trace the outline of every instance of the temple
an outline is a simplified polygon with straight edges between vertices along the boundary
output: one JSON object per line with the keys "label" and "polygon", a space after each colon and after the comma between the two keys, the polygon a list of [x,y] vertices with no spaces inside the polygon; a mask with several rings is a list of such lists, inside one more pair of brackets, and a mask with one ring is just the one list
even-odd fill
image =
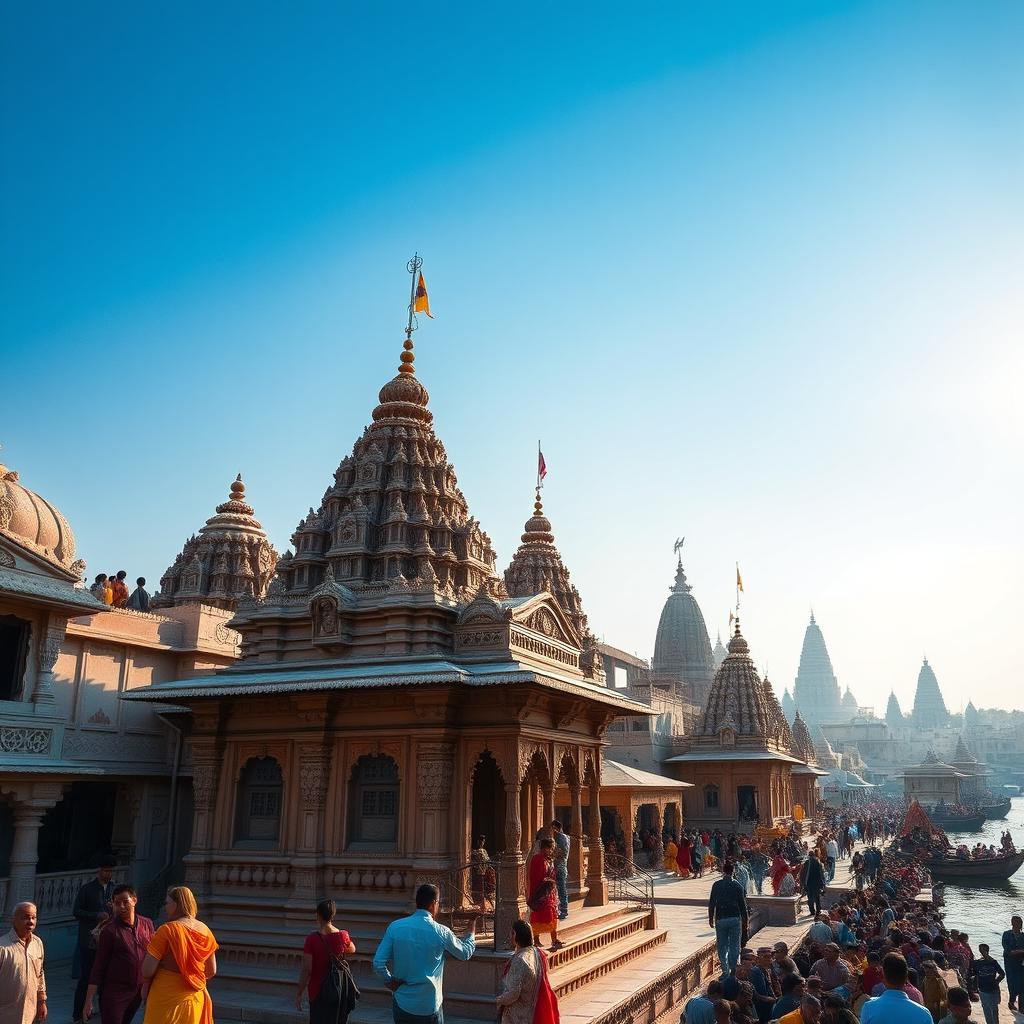
{"label": "temple", "polygon": [[772,825],[789,819],[794,802],[793,767],[803,763],[794,753],[795,740],[770,684],[760,678],[737,620],[726,658],[716,673],[695,735],[685,739],[687,750],[668,759],[665,764],[679,773],[679,778],[695,783],[685,794],[687,822],[703,826],[750,829],[757,823]]}
{"label": "temple", "polygon": [[[592,638],[539,500],[503,582],[497,575],[491,541],[470,513],[444,446],[434,433],[427,391],[414,373],[412,343],[407,334],[398,374],[383,386],[370,424],[337,469],[319,504],[302,519],[265,595],[239,598],[232,626],[240,635],[240,661],[206,678],[162,681],[125,697],[188,708],[195,810],[186,873],[217,936],[221,1009],[260,991],[280,993],[292,984],[312,905],[326,891],[345,901],[347,922],[360,949],[372,951],[387,922],[406,911],[411,890],[421,881],[436,880],[447,893],[465,874],[477,836],[497,865],[491,955],[448,968],[445,1003],[455,1015],[491,1017],[509,925],[525,912],[524,862],[539,828],[556,814],[556,791],[566,795],[562,813],[572,839],[568,889],[574,906],[603,907],[608,901],[602,842],[601,786],[605,732],[618,716],[650,717],[651,709],[601,682],[602,660],[586,660]],[[356,955],[353,967],[364,994],[386,998],[364,955]],[[568,947],[552,965],[554,983],[563,960],[602,948],[603,938]],[[626,923],[638,949],[649,943],[642,914]],[[680,788],[668,781],[659,801]],[[598,955],[588,969],[606,971]]]}
{"label": "temple", "polygon": [[885,716],[885,721],[891,728],[895,728],[903,726],[905,721],[899,702],[894,691],[891,691],[888,700]]}
{"label": "temple", "polygon": [[839,685],[834,673],[823,635],[813,613],[805,632],[798,670],[793,689],[793,703],[810,726],[842,721],[850,716],[842,705]]}
{"label": "temple", "polygon": [[691,703],[703,706],[708,697],[715,669],[714,658],[704,618],[686,577],[680,557],[677,563],[675,580],[662,611],[656,635],[652,666],[652,681],[655,685],[674,684],[680,694]]}
{"label": "temple", "polygon": [[919,672],[911,719],[915,727],[921,729],[940,728],[948,724],[950,716],[942,696],[936,676],[926,657]]}

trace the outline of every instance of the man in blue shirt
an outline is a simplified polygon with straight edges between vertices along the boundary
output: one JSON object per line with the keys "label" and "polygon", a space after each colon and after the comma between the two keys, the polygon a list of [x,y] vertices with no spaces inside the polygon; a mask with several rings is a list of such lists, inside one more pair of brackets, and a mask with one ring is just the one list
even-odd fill
{"label": "man in blue shirt", "polygon": [[929,1024],[932,1020],[931,1013],[923,1006],[912,1001],[904,990],[908,977],[907,961],[898,953],[888,953],[882,961],[885,990],[879,997],[870,999],[862,1005],[860,1018],[861,1024]]}
{"label": "man in blue shirt", "polygon": [[570,838],[564,831],[561,823],[558,819],[551,821],[551,829],[555,844],[555,867],[556,885],[558,896],[558,920],[565,920],[568,914],[567,870],[570,847]]}
{"label": "man in blue shirt", "polygon": [[461,960],[470,960],[475,950],[475,921],[465,939],[460,940],[450,929],[433,920],[439,909],[439,889],[431,884],[423,884],[416,891],[416,910],[411,915],[393,922],[387,928],[373,960],[373,971],[383,979],[393,994],[393,1017],[395,1024],[443,1024],[443,970],[446,951]]}
{"label": "man in blue shirt", "polygon": [[733,878],[733,863],[726,860],[722,866],[722,877],[712,885],[708,907],[709,926],[715,928],[719,959],[724,977],[734,973],[739,960],[741,937],[747,931],[748,913],[744,889]]}

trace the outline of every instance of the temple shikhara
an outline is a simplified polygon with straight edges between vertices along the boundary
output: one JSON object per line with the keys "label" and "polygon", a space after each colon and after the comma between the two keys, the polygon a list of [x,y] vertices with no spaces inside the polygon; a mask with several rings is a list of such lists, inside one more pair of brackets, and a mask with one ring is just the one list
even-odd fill
{"label": "temple shikhara", "polygon": [[[714,645],[680,556],[657,624],[650,658],[613,646],[588,618],[537,486],[519,544],[502,573],[492,542],[461,491],[416,367],[409,324],[397,374],[383,385],[367,425],[298,522],[282,555],[264,531],[240,473],[184,526],[182,550],[159,555],[166,568],[148,611],[108,607],[83,585],[84,569],[69,522],[10,468],[0,465],[0,914],[23,898],[38,902],[51,957],[70,956],[76,928],[71,909],[77,886],[92,876],[97,851],[110,851],[151,904],[170,882],[187,881],[218,938],[217,1013],[250,1020],[255,1006],[293,988],[312,906],[327,894],[337,900],[360,950],[352,964],[369,1000],[388,998],[368,964],[386,924],[406,911],[418,883],[437,882],[454,925],[481,918],[481,949],[471,962],[449,966],[445,1004],[457,1016],[491,1020],[511,923],[526,912],[525,864],[539,830],[557,816],[570,837],[566,945],[551,956],[552,982],[561,996],[664,945],[647,872],[661,869],[643,843],[695,826],[727,832],[790,826],[798,806],[809,817],[825,792],[843,801],[908,778],[942,776],[935,793],[982,798],[997,766],[1020,756],[1016,720],[992,729],[992,711],[948,712],[930,664],[921,668],[912,712],[904,717],[894,693],[883,719],[840,688],[820,626],[811,615],[794,684],[781,698],[758,671],[739,623]],[[647,1021],[671,987],[694,982],[680,973],[661,994],[635,1003],[629,1020]]]}

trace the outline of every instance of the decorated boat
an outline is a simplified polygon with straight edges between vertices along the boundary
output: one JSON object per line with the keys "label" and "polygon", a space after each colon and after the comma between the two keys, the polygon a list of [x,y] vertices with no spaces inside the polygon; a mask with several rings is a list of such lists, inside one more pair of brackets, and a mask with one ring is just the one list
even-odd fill
{"label": "decorated boat", "polygon": [[1020,851],[988,858],[974,859],[961,859],[949,856],[931,857],[925,861],[933,877],[938,880],[949,881],[971,880],[976,881],[1005,881],[1015,874],[1024,864],[1024,851]]}

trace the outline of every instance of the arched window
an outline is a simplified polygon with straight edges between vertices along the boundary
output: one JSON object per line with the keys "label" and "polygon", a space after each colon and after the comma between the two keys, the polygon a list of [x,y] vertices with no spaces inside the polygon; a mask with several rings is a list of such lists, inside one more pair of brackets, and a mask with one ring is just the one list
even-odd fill
{"label": "arched window", "polygon": [[367,848],[392,847],[397,843],[400,781],[396,762],[387,755],[364,755],[359,758],[353,770],[349,791],[349,848],[356,846]]}
{"label": "arched window", "polygon": [[717,811],[719,808],[719,787],[713,784],[709,784],[704,787],[704,805],[706,810],[711,811]]}
{"label": "arched window", "polygon": [[236,817],[235,846],[246,848],[274,848],[279,841],[283,783],[281,768],[276,759],[269,757],[251,758],[243,768],[239,781]]}

